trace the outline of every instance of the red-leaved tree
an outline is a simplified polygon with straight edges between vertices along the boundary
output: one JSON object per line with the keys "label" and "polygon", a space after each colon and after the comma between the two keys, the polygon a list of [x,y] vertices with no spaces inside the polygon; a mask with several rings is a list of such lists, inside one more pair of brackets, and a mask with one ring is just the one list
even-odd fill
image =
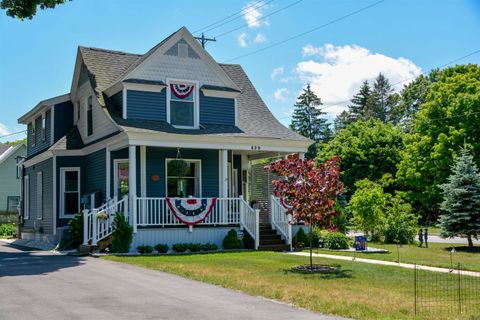
{"label": "red-leaved tree", "polygon": [[296,155],[291,155],[286,159],[276,161],[264,167],[267,171],[275,173],[281,177],[281,179],[273,181],[274,191],[274,195],[283,199],[288,206],[287,213],[292,215],[293,221],[302,221],[309,226],[310,250],[310,268],[313,268],[312,253],[312,226],[316,226],[320,228],[329,228],[331,219],[335,216],[334,204],[337,197],[343,193],[343,184],[340,180],[340,176],[339,157],[334,157],[323,164],[316,164],[313,160],[301,159]]}

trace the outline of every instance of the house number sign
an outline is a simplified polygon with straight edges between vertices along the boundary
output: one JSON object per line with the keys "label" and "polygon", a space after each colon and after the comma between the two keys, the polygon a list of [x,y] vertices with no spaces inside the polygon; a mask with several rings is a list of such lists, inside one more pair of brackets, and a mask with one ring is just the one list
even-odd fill
{"label": "house number sign", "polygon": [[259,146],[251,146],[251,150],[261,150],[261,147]]}

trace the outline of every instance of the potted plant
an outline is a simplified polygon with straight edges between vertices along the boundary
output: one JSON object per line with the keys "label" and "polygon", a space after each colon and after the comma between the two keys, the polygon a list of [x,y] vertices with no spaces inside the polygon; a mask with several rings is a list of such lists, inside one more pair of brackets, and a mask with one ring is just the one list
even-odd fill
{"label": "potted plant", "polygon": [[101,211],[103,212],[98,212],[96,216],[97,218],[97,219],[105,221],[106,220],[110,217],[109,216],[106,212]]}

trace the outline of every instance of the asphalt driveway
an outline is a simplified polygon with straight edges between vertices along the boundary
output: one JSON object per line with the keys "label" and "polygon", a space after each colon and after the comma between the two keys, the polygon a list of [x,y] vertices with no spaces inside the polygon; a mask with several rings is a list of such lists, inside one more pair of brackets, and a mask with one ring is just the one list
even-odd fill
{"label": "asphalt driveway", "polygon": [[38,319],[96,319],[233,319],[340,319],[320,315],[291,307],[282,303],[254,297],[238,292],[168,274],[132,266],[89,257],[69,257],[46,252],[22,250],[0,242],[0,319]]}

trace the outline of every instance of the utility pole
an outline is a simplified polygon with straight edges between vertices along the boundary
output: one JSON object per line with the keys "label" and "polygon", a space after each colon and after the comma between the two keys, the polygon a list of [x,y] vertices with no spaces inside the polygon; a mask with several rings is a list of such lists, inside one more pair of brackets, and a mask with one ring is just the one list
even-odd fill
{"label": "utility pole", "polygon": [[206,38],[203,33],[202,33],[201,37],[195,37],[195,39],[197,39],[201,44],[204,49],[206,44],[209,41],[215,42],[217,40],[214,38]]}

